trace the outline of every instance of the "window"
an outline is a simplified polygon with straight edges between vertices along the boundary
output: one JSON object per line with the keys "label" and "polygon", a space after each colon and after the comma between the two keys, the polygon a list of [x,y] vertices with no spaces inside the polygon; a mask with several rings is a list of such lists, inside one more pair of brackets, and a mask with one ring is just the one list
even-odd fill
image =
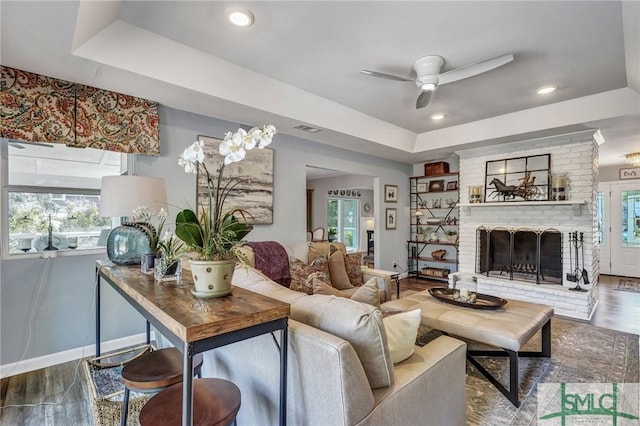
{"label": "window", "polygon": [[4,253],[12,254],[50,250],[79,250],[97,247],[102,230],[108,230],[112,227],[111,219],[99,217],[100,190],[101,178],[106,175],[119,175],[126,167],[126,154],[88,148],[71,148],[62,144],[30,143],[1,139],[3,164],[7,166],[2,168],[3,195],[2,199],[3,227],[9,237],[2,241]]}
{"label": "window", "polygon": [[597,213],[598,225],[599,241],[599,245],[605,245],[605,235],[604,231],[605,223],[605,212],[604,193],[601,191],[599,191],[597,197]]}
{"label": "window", "polygon": [[640,247],[640,191],[635,191],[622,191],[622,247]]}
{"label": "window", "polygon": [[330,241],[335,234],[335,240],[344,243],[347,249],[358,250],[359,239],[359,225],[360,221],[359,212],[359,200],[355,199],[338,199],[328,198],[327,222],[328,234]]}

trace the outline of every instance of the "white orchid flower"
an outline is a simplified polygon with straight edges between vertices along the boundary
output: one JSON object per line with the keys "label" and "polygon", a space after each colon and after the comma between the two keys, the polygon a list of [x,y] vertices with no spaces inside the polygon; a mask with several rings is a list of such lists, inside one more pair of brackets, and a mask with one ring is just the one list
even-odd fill
{"label": "white orchid flower", "polygon": [[173,238],[173,234],[169,231],[165,231],[165,232],[162,237],[162,241],[167,242],[168,242]]}
{"label": "white orchid flower", "polygon": [[219,148],[219,153],[225,157],[224,164],[227,165],[233,162],[237,162],[243,160],[246,155],[246,151],[244,148],[244,142],[243,137],[239,131],[230,137],[226,136]]}
{"label": "white orchid flower", "polygon": [[270,144],[271,144],[273,136],[277,133],[277,129],[272,125],[265,125],[260,131],[259,129],[260,135],[258,146],[259,149],[262,149]]}
{"label": "white orchid flower", "polygon": [[165,208],[161,208],[157,216],[159,220],[166,220],[166,219],[168,216],[167,210]]}

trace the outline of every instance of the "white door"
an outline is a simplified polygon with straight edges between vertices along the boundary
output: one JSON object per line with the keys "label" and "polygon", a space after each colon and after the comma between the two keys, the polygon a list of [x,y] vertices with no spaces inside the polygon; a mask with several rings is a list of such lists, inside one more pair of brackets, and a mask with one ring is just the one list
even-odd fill
{"label": "white door", "polygon": [[610,183],[600,183],[599,185],[597,203],[598,222],[599,242],[599,273],[607,275],[611,275],[611,239],[610,188]]}
{"label": "white door", "polygon": [[640,277],[640,181],[635,181],[631,183],[611,183],[610,192],[611,206],[610,210],[611,224],[610,243],[611,247],[610,271],[612,275],[632,277]]}

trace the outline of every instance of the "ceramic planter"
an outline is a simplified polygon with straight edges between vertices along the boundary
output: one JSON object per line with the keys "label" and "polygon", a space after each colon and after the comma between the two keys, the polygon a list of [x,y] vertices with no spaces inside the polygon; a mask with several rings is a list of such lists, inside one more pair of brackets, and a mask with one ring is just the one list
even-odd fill
{"label": "ceramic planter", "polygon": [[192,292],[195,296],[208,298],[211,297],[222,297],[227,295],[231,292],[232,288],[231,282],[235,268],[235,260],[215,261],[201,261],[189,260],[194,283],[194,288]]}

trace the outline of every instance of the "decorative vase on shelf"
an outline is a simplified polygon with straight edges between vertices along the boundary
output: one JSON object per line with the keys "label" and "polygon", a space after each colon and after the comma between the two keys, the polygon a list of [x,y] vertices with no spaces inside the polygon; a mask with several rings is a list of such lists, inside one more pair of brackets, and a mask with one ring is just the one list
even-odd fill
{"label": "decorative vase on shelf", "polygon": [[194,283],[194,288],[192,292],[195,296],[205,298],[222,297],[231,293],[232,287],[231,283],[235,268],[236,260],[210,261],[203,261],[189,260]]}
{"label": "decorative vase on shelf", "polygon": [[157,253],[151,253],[147,252],[141,256],[141,272],[147,274],[152,274],[157,260],[159,257]]}

